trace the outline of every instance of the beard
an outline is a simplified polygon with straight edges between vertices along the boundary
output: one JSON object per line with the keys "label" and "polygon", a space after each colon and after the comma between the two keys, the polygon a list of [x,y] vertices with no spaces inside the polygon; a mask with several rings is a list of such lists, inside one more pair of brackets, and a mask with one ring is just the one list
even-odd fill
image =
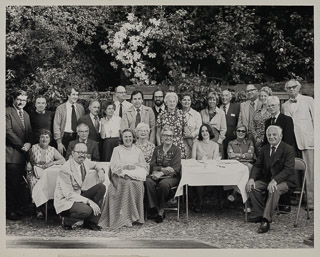
{"label": "beard", "polygon": [[157,107],[159,107],[165,102],[163,101],[157,100],[154,102]]}

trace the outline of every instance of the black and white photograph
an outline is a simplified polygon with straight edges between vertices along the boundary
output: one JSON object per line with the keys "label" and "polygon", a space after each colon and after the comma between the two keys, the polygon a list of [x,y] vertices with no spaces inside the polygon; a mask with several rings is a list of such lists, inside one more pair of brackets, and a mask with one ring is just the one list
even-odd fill
{"label": "black and white photograph", "polygon": [[1,256],[37,256],[44,249],[43,256],[149,256],[212,256],[222,250],[221,255],[235,255],[237,250],[248,250],[250,254],[295,255],[299,251],[314,257],[319,246],[316,217],[319,207],[319,161],[317,128],[318,120],[315,84],[319,79],[319,1],[238,1],[161,2],[121,1],[52,1],[5,1],[1,4],[2,68],[2,137],[2,211]]}

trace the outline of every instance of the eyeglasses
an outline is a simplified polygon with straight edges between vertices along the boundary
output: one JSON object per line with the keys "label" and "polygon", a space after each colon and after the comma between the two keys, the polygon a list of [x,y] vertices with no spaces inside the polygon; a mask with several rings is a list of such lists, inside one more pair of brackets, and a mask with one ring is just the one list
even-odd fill
{"label": "eyeglasses", "polygon": [[298,85],[294,85],[289,87],[288,85],[286,88],[288,90],[292,89],[296,89]]}
{"label": "eyeglasses", "polygon": [[164,137],[171,138],[174,136],[172,135],[163,134],[162,136]]}
{"label": "eyeglasses", "polygon": [[267,108],[273,108],[277,106],[279,104],[270,104],[272,105],[267,105]]}
{"label": "eyeglasses", "polygon": [[119,94],[126,94],[126,91],[122,91],[124,92],[116,92]]}
{"label": "eyeglasses", "polygon": [[156,99],[157,98],[163,98],[163,96],[155,96],[154,98]]}
{"label": "eyeglasses", "polygon": [[89,130],[84,130],[86,131],[78,131],[78,133],[89,133]]}
{"label": "eyeglasses", "polygon": [[76,153],[80,155],[87,155],[87,152],[85,151],[73,151]]}
{"label": "eyeglasses", "polygon": [[237,132],[241,133],[245,133],[247,131],[243,130],[237,130]]}

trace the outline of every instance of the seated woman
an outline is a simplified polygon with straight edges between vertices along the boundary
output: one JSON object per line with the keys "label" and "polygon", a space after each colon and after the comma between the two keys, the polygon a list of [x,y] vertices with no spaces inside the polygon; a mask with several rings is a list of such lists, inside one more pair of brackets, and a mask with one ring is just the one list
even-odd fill
{"label": "seated woman", "polygon": [[181,159],[181,154],[180,150],[177,146],[173,145],[173,141],[174,131],[170,126],[166,125],[162,129],[161,134],[162,144],[156,147],[153,153],[152,158],[150,164],[150,174],[145,182],[147,206],[150,212],[153,211],[156,215],[156,222],[161,223],[165,217],[164,208],[164,203],[170,199],[171,188],[178,185],[180,181]]}
{"label": "seated woman", "polygon": [[[210,125],[206,124],[202,124],[199,130],[198,140],[194,143],[192,150],[192,159],[201,160],[205,161],[208,160],[215,160],[219,159],[219,144],[211,140],[212,139],[214,138],[214,134],[212,129],[211,129]],[[201,212],[203,205],[203,199],[204,191],[205,187],[201,186],[197,186],[196,188],[198,199],[198,203],[194,202],[192,206],[192,209],[196,212]]]}
{"label": "seated woman", "polygon": [[136,130],[137,140],[136,145],[139,149],[140,148],[144,155],[145,159],[147,163],[150,163],[151,159],[155,146],[154,144],[149,141],[150,128],[148,124],[142,122],[138,124],[135,130]]}
{"label": "seated woman", "polygon": [[144,223],[144,188],[143,181],[145,181],[149,170],[149,166],[146,162],[142,151],[134,144],[135,138],[133,131],[130,129],[125,129],[121,135],[120,145],[114,148],[110,163],[111,172],[112,174],[111,183],[108,188],[108,192],[101,210],[101,217],[99,223],[100,227],[106,227],[119,228],[124,226],[131,227],[134,222]]}
{"label": "seated woman", "polygon": [[45,129],[41,129],[40,134],[39,143],[32,146],[29,152],[30,161],[27,165],[27,179],[29,183],[31,194],[37,207],[36,212],[37,218],[43,218],[44,216],[42,212],[40,206],[44,203],[37,199],[38,194],[37,189],[33,190],[36,184],[40,178],[42,174],[37,174],[32,167],[37,167],[43,169],[45,173],[48,168],[54,165],[62,165],[65,161],[64,157],[58,152],[58,150],[51,146],[49,146],[51,139],[51,132]]}

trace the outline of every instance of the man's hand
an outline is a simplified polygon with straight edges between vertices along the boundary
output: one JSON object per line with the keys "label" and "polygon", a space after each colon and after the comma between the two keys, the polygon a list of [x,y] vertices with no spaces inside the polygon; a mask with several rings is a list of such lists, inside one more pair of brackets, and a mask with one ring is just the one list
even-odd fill
{"label": "man's hand", "polygon": [[160,170],[165,172],[166,171],[170,173],[170,174],[173,173],[174,173],[174,169],[172,167],[168,166],[169,167],[161,168],[162,169]]}
{"label": "man's hand", "polygon": [[100,169],[98,172],[98,180],[100,183],[104,183],[105,179],[105,174],[103,169]]}
{"label": "man's hand", "polygon": [[270,193],[274,193],[277,189],[277,183],[273,178],[273,181],[272,179],[268,185],[267,189],[269,192]]}
{"label": "man's hand", "polygon": [[67,151],[66,150],[63,144],[62,143],[58,143],[57,148],[58,146],[58,150],[61,155],[63,155],[63,151]]}
{"label": "man's hand", "polygon": [[25,143],[21,149],[23,151],[28,152],[31,146],[31,144],[29,143]]}
{"label": "man's hand", "polygon": [[165,174],[161,171],[154,171],[151,176],[151,177],[153,180],[157,180]]}
{"label": "man's hand", "polygon": [[249,179],[249,180],[246,185],[246,190],[247,192],[251,192],[252,188],[255,189],[255,183],[253,179]]}
{"label": "man's hand", "polygon": [[88,204],[92,209],[95,216],[98,216],[101,212],[100,207],[94,202],[92,200],[88,200]]}

